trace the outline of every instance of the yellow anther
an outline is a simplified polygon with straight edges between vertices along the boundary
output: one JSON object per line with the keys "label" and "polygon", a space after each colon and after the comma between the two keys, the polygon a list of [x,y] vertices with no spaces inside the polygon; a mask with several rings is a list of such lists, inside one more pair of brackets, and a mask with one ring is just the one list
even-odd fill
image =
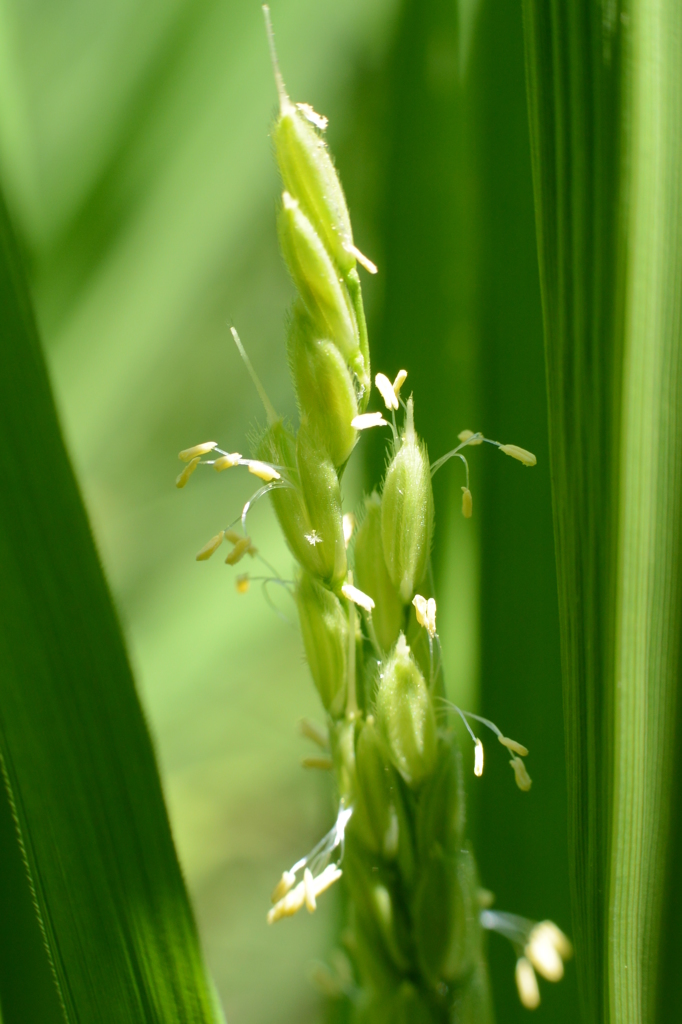
{"label": "yellow anther", "polygon": [[553,945],[563,960],[565,961],[571,958],[573,954],[573,948],[571,943],[567,936],[561,931],[555,923],[550,920],[545,920],[538,923],[531,934],[537,933],[546,937]]}
{"label": "yellow anther", "polygon": [[323,871],[320,875],[314,878],[314,891],[316,898],[327,890],[332,884],[342,877],[342,870],[335,864],[331,862]]}
{"label": "yellow anther", "polygon": [[257,460],[248,460],[248,471],[267,482],[281,479],[280,473],[273,467],[267,464]]}
{"label": "yellow anther", "polygon": [[426,628],[432,639],[436,635],[436,604],[435,599],[431,598],[427,600],[421,595],[417,594],[413,599],[412,603],[415,608],[417,620],[420,625]]}
{"label": "yellow anther", "polygon": [[176,479],[176,488],[183,488],[187,483],[190,477],[197,467],[201,460],[199,456],[196,456],[186,465]]}
{"label": "yellow anther", "polygon": [[356,526],[356,519],[353,513],[346,513],[343,517],[343,532],[345,545],[347,549]]}
{"label": "yellow anther", "polygon": [[188,462],[209,452],[217,446],[217,442],[207,442],[189,448],[179,452],[178,457],[181,461]]}
{"label": "yellow anther", "polygon": [[399,403],[390,380],[382,373],[377,373],[375,379],[375,384],[381,395],[388,410],[397,410],[399,407]]}
{"label": "yellow anther", "polygon": [[334,767],[332,758],[329,756],[321,756],[307,756],[301,759],[301,763],[304,768],[331,771]]}
{"label": "yellow anther", "polygon": [[361,414],[353,418],[351,422],[351,426],[358,430],[363,430],[372,428],[377,426],[388,425],[381,412],[374,412]]}
{"label": "yellow anther", "polygon": [[329,738],[328,731],[322,726],[308,718],[302,718],[299,722],[299,729],[302,735],[318,745],[321,749],[329,750]]}
{"label": "yellow anther", "polygon": [[471,518],[473,509],[471,491],[466,487],[462,487],[462,513],[465,518]]}
{"label": "yellow anther", "polygon": [[537,979],[532,965],[526,957],[522,957],[517,960],[515,971],[515,979],[519,998],[523,1006],[528,1009],[534,1009],[538,1007],[540,1003],[540,994]]}
{"label": "yellow anther", "polygon": [[458,438],[460,442],[465,443],[469,442],[470,446],[478,445],[483,443],[483,437],[478,437],[472,441],[470,439],[475,437],[475,432],[465,429],[458,434]]}
{"label": "yellow anther", "polygon": [[292,916],[300,910],[305,900],[304,883],[300,882],[273,906],[266,917],[269,924],[274,923],[284,917]]}
{"label": "yellow anther", "polygon": [[242,539],[243,535],[233,529],[229,528],[225,532],[225,537],[230,543],[235,544]]}
{"label": "yellow anther", "polygon": [[232,566],[238,563],[251,548],[251,538],[247,536],[240,538],[235,544],[232,550],[227,556],[225,560],[225,563]]}
{"label": "yellow anther", "polygon": [[378,270],[377,266],[367,257],[353,244],[347,244],[343,247],[355,257],[358,262],[371,274],[376,274]]}
{"label": "yellow anther", "polygon": [[285,896],[291,889],[295,883],[296,879],[295,873],[290,871],[284,871],[279,881],[271,895],[271,901],[274,905]]}
{"label": "yellow anther", "polygon": [[499,445],[499,450],[521,462],[524,465],[530,467],[535,466],[537,462],[536,456],[532,453],[518,446],[510,444]]}
{"label": "yellow anther", "polygon": [[521,790],[525,792],[529,791],[532,785],[532,781],[527,771],[523,760],[519,757],[515,757],[510,760],[515,776],[516,784]]}
{"label": "yellow anther", "polygon": [[309,913],[313,913],[316,908],[316,899],[313,875],[307,866],[304,871],[304,880],[303,878],[305,903]]}
{"label": "yellow anther", "polygon": [[242,457],[240,453],[232,453],[226,454],[218,458],[214,463],[214,469],[218,472],[238,465]]}
{"label": "yellow anther", "polygon": [[371,613],[375,606],[375,603],[371,597],[349,583],[344,583],[342,587],[342,593],[344,597],[363,608],[366,612]]}
{"label": "yellow anther", "polygon": [[398,396],[403,385],[406,379],[408,374],[406,370],[401,369],[396,376],[392,386],[394,394]]}
{"label": "yellow anther", "polygon": [[482,776],[484,767],[484,750],[482,741],[477,737],[475,747],[475,755],[474,774],[478,777]]}
{"label": "yellow anther", "polygon": [[212,555],[223,542],[225,535],[225,531],[221,531],[218,535],[214,536],[197,554],[195,557],[197,561],[203,561],[209,559]]}
{"label": "yellow anther", "polygon": [[516,741],[504,736],[498,736],[499,742],[512,752],[523,757],[527,756],[529,752],[526,747]]}
{"label": "yellow anther", "polygon": [[534,968],[547,980],[554,982],[561,980],[564,974],[564,967],[562,959],[552,940],[552,936],[539,924],[532,929],[529,939],[524,951]]}
{"label": "yellow anther", "polygon": [[241,575],[237,576],[236,583],[236,588],[238,593],[243,595],[249,591],[250,587],[250,581],[248,573]]}

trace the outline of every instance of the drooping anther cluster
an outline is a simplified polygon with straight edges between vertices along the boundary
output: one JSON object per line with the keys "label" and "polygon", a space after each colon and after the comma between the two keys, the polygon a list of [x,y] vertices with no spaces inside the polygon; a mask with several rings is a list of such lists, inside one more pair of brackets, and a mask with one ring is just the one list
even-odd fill
{"label": "drooping anther cluster", "polygon": [[572,943],[553,921],[534,922],[516,915],[484,909],[481,913],[481,923],[485,929],[499,933],[510,941],[517,955],[515,978],[520,1001],[527,1009],[536,1009],[540,1003],[540,993],[536,972],[549,981],[558,983],[564,976],[564,964],[573,954]]}

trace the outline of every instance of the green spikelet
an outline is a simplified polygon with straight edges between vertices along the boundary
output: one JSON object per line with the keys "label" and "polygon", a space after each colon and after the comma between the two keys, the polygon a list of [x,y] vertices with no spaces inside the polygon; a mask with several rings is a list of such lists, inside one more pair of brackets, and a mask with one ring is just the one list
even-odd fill
{"label": "green spikelet", "polygon": [[378,726],[384,738],[391,760],[409,786],[415,787],[428,778],[434,769],[436,757],[436,729],[433,705],[422,673],[411,655],[402,633],[392,653],[379,669],[379,680],[375,702],[375,709]]}
{"label": "green spikelet", "polygon": [[288,544],[297,561],[312,575],[334,587],[339,585],[346,573],[346,556],[344,543],[339,482],[333,465],[321,446],[313,444],[307,432],[301,429],[296,437],[279,420],[262,435],[257,451],[258,458],[283,467],[283,483],[272,491],[271,498],[279,522]]}
{"label": "green spikelet", "polygon": [[357,397],[351,374],[338,348],[331,341],[318,337],[314,324],[301,305],[296,304],[288,336],[288,353],[301,417],[305,420],[327,449],[334,465],[341,468],[348,459],[357,440],[357,432],[350,424],[359,412]]}
{"label": "green spikelet", "polygon": [[425,575],[433,534],[434,510],[430,468],[426,447],[419,439],[414,431],[413,403],[411,398],[408,402],[406,424],[400,447],[389,465],[383,487],[381,524],[384,555],[389,576],[405,605],[411,601],[417,587]]}
{"label": "green spikelet", "polygon": [[397,641],[403,621],[403,605],[397,590],[391,581],[384,557],[381,524],[381,499],[376,491],[366,499],[364,518],[358,530],[355,542],[354,562],[356,579],[359,587],[375,601],[376,607],[373,614],[373,624],[379,644],[384,652],[388,652]]}
{"label": "green spikelet", "polygon": [[346,698],[348,643],[348,619],[337,597],[307,573],[301,573],[296,588],[296,598],[305,652],[311,674],[323,705],[332,718],[338,718],[344,711]]}
{"label": "green spikelet", "polygon": [[313,225],[303,212],[297,200],[284,191],[278,225],[281,248],[294,283],[311,318],[319,330],[333,341],[350,367],[355,372],[362,387],[369,388],[369,370],[361,350],[358,325],[348,292],[339,278],[339,273]]}
{"label": "green spikelet", "polygon": [[350,219],[343,190],[325,142],[304,115],[285,96],[281,105],[282,109],[273,132],[273,138],[277,160],[285,189],[297,197],[308,218],[316,222],[326,247],[344,276],[356,266],[356,260],[353,251],[353,239]]}

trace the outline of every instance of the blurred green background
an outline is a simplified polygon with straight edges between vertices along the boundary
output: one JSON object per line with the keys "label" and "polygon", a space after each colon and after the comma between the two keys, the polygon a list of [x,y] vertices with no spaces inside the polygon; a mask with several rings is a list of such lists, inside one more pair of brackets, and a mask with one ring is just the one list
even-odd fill
{"label": "blurred green background", "polygon": [[[206,951],[230,1024],[323,1020],[324,1006],[308,979],[311,961],[332,947],[338,916],[331,893],[315,914],[266,928],[270,889],[283,869],[312,846],[334,817],[328,780],[303,771],[297,720],[318,712],[296,629],[274,614],[256,585],[242,598],[221,559],[198,565],[192,556],[241,506],[252,490],[246,476],[197,474],[183,493],[174,488],[178,449],[209,438],[244,452],[248,432],[261,417],[260,405],[228,335],[234,322],[278,411],[294,415],[283,341],[283,316],[293,293],[278,253],[274,219],[279,190],[268,135],[276,100],[259,2],[238,0],[0,0],[0,171],[26,259],[62,420],[106,571],[117,602],[158,753],[175,836]],[[501,751],[490,745],[487,772],[471,791],[471,825],[484,883],[496,893],[499,908],[536,918],[551,917],[570,932],[558,638],[547,448],[541,312],[537,276],[519,4],[511,0],[273,0],[272,11],[283,72],[291,93],[330,117],[328,136],[348,194],[358,244],[381,268],[365,285],[374,367],[392,375],[404,364],[415,392],[418,424],[434,458],[448,450],[464,426],[537,451],[539,467],[531,473],[488,449],[471,453],[475,519],[460,518],[460,470],[451,464],[436,479],[439,622],[450,689],[459,703],[486,714],[531,748],[532,793],[517,792]],[[493,935],[490,948],[498,1017],[502,1024],[526,1019],[514,992],[512,949]],[[574,1021],[578,1012],[571,966],[561,986],[543,985],[538,1021]],[[260,549],[286,575],[291,562],[264,503],[253,514],[251,532]],[[348,508],[378,479],[384,456],[368,438],[358,470],[345,480]]]}

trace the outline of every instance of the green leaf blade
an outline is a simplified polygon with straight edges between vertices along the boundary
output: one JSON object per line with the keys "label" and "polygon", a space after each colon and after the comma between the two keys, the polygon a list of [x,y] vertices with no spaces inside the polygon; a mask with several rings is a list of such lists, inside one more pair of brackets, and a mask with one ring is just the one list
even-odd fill
{"label": "green leaf blade", "polygon": [[11,232],[3,210],[1,231],[0,290],[4,361],[0,405],[0,475],[4,483],[0,515],[0,558],[3,579],[0,636],[0,746],[5,774],[46,945],[68,1021],[210,1021],[214,1018],[194,925],[173,847],[153,754],[113,610],[62,440]]}

